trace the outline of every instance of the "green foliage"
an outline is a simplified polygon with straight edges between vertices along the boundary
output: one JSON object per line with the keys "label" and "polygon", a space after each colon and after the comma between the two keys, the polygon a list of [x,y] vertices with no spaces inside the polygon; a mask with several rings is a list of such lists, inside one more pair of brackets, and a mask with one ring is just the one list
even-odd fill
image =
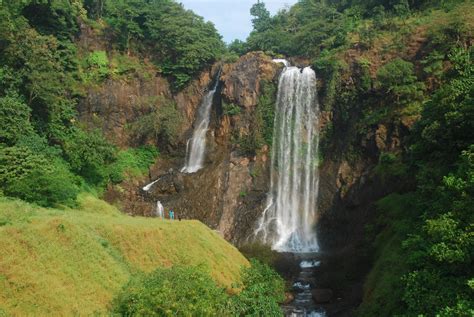
{"label": "green foliage", "polygon": [[86,82],[100,82],[107,78],[109,74],[109,60],[105,51],[94,51],[89,54],[85,60],[84,78]]}
{"label": "green foliage", "polygon": [[417,126],[417,133],[421,138],[414,146],[414,151],[419,158],[429,159],[449,163],[454,162],[461,151],[465,149],[471,144],[474,139],[474,113],[473,100],[474,86],[472,56],[469,50],[458,47],[454,47],[449,55],[449,59],[453,66],[452,70],[443,77],[445,82],[440,88],[436,90],[431,99],[425,106],[422,114],[422,118]]}
{"label": "green foliage", "polygon": [[238,56],[242,56],[243,55],[248,51],[246,42],[236,39],[229,44],[227,48],[229,52],[231,52],[237,54]]}
{"label": "green foliage", "polygon": [[0,150],[0,187],[5,194],[12,197],[16,197],[42,206],[49,207],[60,205],[74,206],[76,197],[79,191],[78,183],[78,179],[70,173],[65,163],[59,159],[51,160],[41,155],[35,154],[26,148],[18,147],[9,147]]}
{"label": "green foliage", "polygon": [[275,112],[275,107],[277,91],[277,88],[275,84],[270,82],[262,82],[261,85],[262,92],[258,99],[256,111],[256,118],[258,129],[253,133],[260,133],[263,139],[265,144],[271,146],[273,141],[273,136]]}
{"label": "green foliage", "polygon": [[250,13],[253,17],[252,21],[253,27],[257,32],[259,31],[263,31],[269,27],[270,21],[270,12],[267,10],[264,2],[258,2],[251,7],[250,12]]}
{"label": "green foliage", "polygon": [[145,146],[143,147],[134,149],[134,148],[129,149],[120,151],[117,154],[117,159],[109,168],[110,172],[109,172],[111,181],[115,183],[119,183],[126,179],[126,175],[133,176],[139,176],[145,174],[148,170],[150,166],[154,163],[157,156],[158,156],[158,152],[155,147],[149,146]]}
{"label": "green foliage", "polygon": [[83,177],[89,184],[97,186],[103,186],[108,179],[107,166],[108,165],[115,161],[115,149],[107,142],[99,131],[88,132],[81,129],[75,129],[73,134],[69,135],[64,141],[64,146],[63,144],[65,158],[69,163],[73,172]]}
{"label": "green foliage", "polygon": [[224,102],[224,103],[222,104],[224,116],[225,115],[231,116],[238,115],[241,113],[241,107],[232,103],[229,104]]}
{"label": "green foliage", "polygon": [[148,275],[139,275],[132,279],[124,288],[121,293],[114,301],[114,313],[125,316],[134,315],[161,316],[167,315],[184,316],[223,316],[227,315],[242,316],[281,316],[281,310],[278,304],[284,299],[284,283],[281,277],[268,266],[252,259],[250,268],[244,267],[241,272],[242,284],[234,285],[242,290],[237,294],[230,296],[212,280],[207,271],[200,267],[193,267],[175,266],[171,268],[161,268]]}
{"label": "green foliage", "polygon": [[257,243],[246,244],[240,247],[239,250],[243,254],[249,259],[255,259],[259,261],[272,267],[274,266],[279,256],[278,252],[274,251],[267,245],[262,244],[257,242]]}
{"label": "green foliage", "polygon": [[433,189],[429,198],[421,198],[422,204],[426,211],[423,218],[423,229],[413,234],[404,242],[404,246],[409,252],[408,260],[414,270],[405,276],[405,289],[404,300],[407,304],[410,312],[414,314],[426,313],[431,314],[438,314],[449,311],[459,311],[461,316],[468,316],[473,307],[472,295],[472,289],[469,284],[473,271],[472,267],[474,243],[474,202],[473,198],[474,188],[474,145],[467,150],[463,152],[459,161],[457,171],[445,176],[440,186]]}
{"label": "green foliage", "polygon": [[120,44],[119,48],[128,52],[132,50],[139,51],[153,52],[155,63],[161,68],[163,73],[171,78],[174,83],[174,88],[179,89],[183,87],[206,66],[216,60],[224,51],[225,47],[213,24],[205,21],[191,11],[184,9],[180,4],[167,0],[155,0],[147,2],[136,0],[128,0],[114,1],[108,0],[105,4],[105,17],[118,39]]}
{"label": "green foliage", "polygon": [[162,99],[159,107],[154,106],[154,102],[150,104],[150,112],[146,115],[144,115],[130,125],[131,137],[141,143],[146,143],[147,140],[158,143],[158,141],[163,144],[175,144],[179,135],[179,127],[181,126],[183,119],[181,112],[176,108],[176,104],[170,100]]}
{"label": "green foliage", "polygon": [[284,281],[278,274],[267,265],[261,263],[256,260],[251,260],[251,267],[242,269],[242,292],[231,298],[232,308],[232,314],[242,316],[281,316],[282,312],[278,304],[284,300]]}
{"label": "green foliage", "polygon": [[414,68],[413,64],[400,58],[396,58],[379,69],[377,73],[377,79],[378,83],[383,90],[394,97],[397,104],[407,104],[415,101],[419,101],[423,99],[424,84],[420,82],[417,82],[417,78],[414,73]]}
{"label": "green foliage", "polygon": [[26,1],[22,1],[24,6],[22,10],[23,16],[27,18],[29,23],[42,34],[53,35],[59,39],[67,39],[71,40],[79,31],[78,20],[77,18],[83,14],[82,1],[78,0],[65,0],[43,1],[36,1],[28,0]]}
{"label": "green foliage", "polygon": [[257,151],[265,145],[271,146],[273,141],[274,112],[276,100],[276,90],[277,88],[275,84],[271,82],[261,81],[261,91],[255,111],[255,116],[249,119],[251,123],[250,127],[251,133],[243,135],[236,136],[234,142],[238,144],[240,153],[244,155],[254,156]]}
{"label": "green foliage", "polygon": [[114,313],[124,316],[140,315],[143,316],[167,316],[171,315],[180,316],[211,316],[222,315],[226,306],[227,296],[223,289],[218,287],[206,271],[198,267],[190,267],[177,266],[167,269],[161,268],[148,275],[135,277],[124,288],[122,292],[115,301],[114,308]]}
{"label": "green foliage", "polygon": [[252,7],[251,14],[255,17],[253,20],[254,29],[247,40],[248,48],[252,50],[272,51],[276,53],[287,55],[300,55],[312,57],[324,49],[345,44],[349,25],[345,25],[341,19],[342,15],[332,6],[320,1],[305,1],[300,1],[288,10],[282,10],[274,16],[270,17],[263,3],[256,4]]}
{"label": "green foliage", "polygon": [[22,135],[28,135],[34,132],[30,121],[31,109],[19,99],[19,96],[10,96],[0,97],[0,142],[10,145],[14,145]]}
{"label": "green foliage", "polygon": [[384,152],[380,154],[378,166],[375,168],[375,172],[383,179],[387,179],[389,177],[401,177],[406,176],[407,166],[402,162],[400,157],[393,153]]}

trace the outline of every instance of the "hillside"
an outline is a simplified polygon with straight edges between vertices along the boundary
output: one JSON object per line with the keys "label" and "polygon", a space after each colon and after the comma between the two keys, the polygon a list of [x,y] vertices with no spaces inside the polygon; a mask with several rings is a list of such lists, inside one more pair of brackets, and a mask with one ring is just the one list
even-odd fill
{"label": "hillside", "polygon": [[0,300],[0,310],[15,315],[61,315],[105,313],[112,299],[133,274],[139,271],[149,272],[158,267],[167,267],[178,264],[189,266],[204,265],[208,266],[212,277],[221,285],[230,289],[232,283],[239,281],[239,273],[242,266],[249,266],[248,261],[232,246],[225,241],[214,232],[198,221],[165,221],[154,219],[124,216],[115,208],[91,196],[81,195],[79,199],[81,207],[77,210],[44,209],[15,200],[0,199]]}

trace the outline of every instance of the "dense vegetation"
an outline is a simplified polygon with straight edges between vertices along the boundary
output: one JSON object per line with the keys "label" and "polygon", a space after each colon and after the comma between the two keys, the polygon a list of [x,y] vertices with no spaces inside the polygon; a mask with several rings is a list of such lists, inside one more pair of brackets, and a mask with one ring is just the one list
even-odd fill
{"label": "dense vegetation", "polygon": [[159,269],[147,275],[140,275],[131,280],[129,284],[125,286],[121,294],[116,298],[114,311],[123,316],[133,316],[137,315],[156,316],[174,315],[181,316],[214,316],[218,315],[247,316],[281,316],[281,311],[278,303],[283,300],[284,283],[282,279],[271,269],[266,265],[253,260],[250,267],[242,269],[242,283],[234,285],[241,290],[237,294],[229,295],[215,283],[203,267],[184,267],[176,266],[170,269]]}
{"label": "dense vegetation", "polygon": [[[350,141],[353,151],[345,153],[349,160],[361,155],[359,140],[380,124],[405,120],[416,122],[403,153],[389,151],[381,153],[376,172],[386,182],[405,182],[410,189],[416,174],[416,189],[408,193],[393,194],[377,203],[380,214],[374,235],[376,255],[374,266],[367,280],[365,299],[358,312],[360,316],[420,315],[429,316],[472,316],[474,309],[473,293],[474,223],[473,185],[474,179],[474,120],[472,48],[472,5],[464,1],[328,1],[300,0],[296,5],[271,16],[262,2],[254,5],[251,11],[254,29],[246,42],[235,42],[229,47],[236,52],[251,50],[263,50],[274,55],[298,56],[309,60],[324,81],[320,94],[323,100],[323,107],[336,113],[335,122],[355,131]],[[334,148],[334,144],[326,144],[333,132],[334,125],[329,125],[322,143],[324,150]],[[352,126],[352,116],[357,117],[357,124]],[[424,43],[412,44],[418,37]]]}
{"label": "dense vegetation", "polygon": [[[65,205],[74,206],[78,192],[91,189],[100,190],[109,182],[121,182],[127,175],[145,172],[158,153],[145,145],[173,143],[181,118],[174,103],[168,100],[151,101],[147,108],[148,114],[129,126],[130,137],[138,148],[120,151],[104,138],[101,131],[87,128],[77,120],[77,107],[87,87],[100,84],[109,78],[126,77],[135,72],[145,76],[155,76],[145,69],[143,58],[151,59],[157,71],[170,79],[175,89],[179,89],[222,54],[225,47],[213,25],[171,0],[138,1],[134,0],[111,1],[67,0],[39,1],[5,1],[0,2],[0,157],[1,164],[0,193],[45,206]],[[102,50],[88,51],[78,45],[80,33],[88,29],[102,37],[110,48],[107,52]]]}

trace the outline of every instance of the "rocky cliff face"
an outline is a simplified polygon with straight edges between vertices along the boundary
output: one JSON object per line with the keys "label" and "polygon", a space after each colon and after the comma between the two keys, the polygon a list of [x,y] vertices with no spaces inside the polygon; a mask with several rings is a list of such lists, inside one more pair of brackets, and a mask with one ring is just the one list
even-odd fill
{"label": "rocky cliff face", "polygon": [[[280,67],[272,62],[270,58],[261,53],[252,53],[244,56],[233,64],[223,65],[217,96],[214,101],[211,126],[208,133],[207,152],[205,168],[193,174],[185,174],[178,172],[184,163],[184,156],[160,159],[155,167],[152,179],[160,179],[145,196],[151,203],[160,200],[167,208],[172,208],[180,217],[199,219],[220,232],[228,240],[237,244],[243,243],[252,232],[255,224],[264,208],[269,176],[269,147],[263,146],[251,155],[242,152],[235,138],[252,135],[252,121],[258,106],[258,98],[260,94],[262,81],[277,81]],[[239,109],[237,114],[226,114],[223,110],[222,104],[231,104]],[[187,133],[188,138],[192,133],[192,126]]]}
{"label": "rocky cliff face", "polygon": [[[235,243],[242,243],[253,232],[254,226],[264,207],[268,188],[270,152],[268,146],[262,146],[253,153],[243,152],[237,139],[253,135],[253,123],[263,82],[276,82],[281,67],[262,53],[250,53],[239,59],[235,64],[215,65],[182,91],[173,96],[166,80],[158,75],[151,78],[144,78],[139,74],[119,79],[110,79],[98,87],[90,87],[79,107],[81,121],[92,128],[100,128],[111,141],[122,147],[139,145],[130,135],[128,127],[145,115],[155,110],[159,111],[163,101],[173,100],[184,119],[180,127],[178,140],[172,149],[156,140],[144,141],[150,143],[156,143],[161,153],[157,162],[150,170],[148,177],[126,181],[118,186],[111,186],[105,195],[106,199],[121,206],[125,212],[138,215],[153,215],[157,200],[162,202],[166,210],[173,209],[178,217],[198,219],[220,232],[226,239]],[[207,138],[207,150],[205,167],[196,174],[184,174],[180,172],[185,160],[186,141],[191,137],[196,113],[204,96],[214,81],[219,80],[218,92],[214,100],[211,123]],[[232,114],[224,113],[223,104],[231,104],[239,110]],[[158,180],[148,193],[141,189],[145,184]],[[222,71],[220,78],[214,78],[221,67]]]}
{"label": "rocky cliff face", "polygon": [[[90,126],[102,128],[106,135],[119,146],[136,146],[127,131],[127,126],[154,109],[159,109],[163,99],[175,101],[177,110],[184,116],[177,143],[170,149],[154,140],[162,154],[145,179],[135,179],[110,188],[106,194],[108,200],[117,203],[128,213],[140,215],[153,215],[157,200],[161,201],[167,210],[173,209],[178,217],[198,219],[220,232],[228,240],[238,244],[244,243],[252,233],[265,206],[269,183],[270,147],[264,145],[251,152],[242,150],[242,140],[255,134],[254,126],[264,83],[276,84],[282,67],[263,54],[254,52],[243,56],[233,64],[215,65],[177,95],[173,95],[166,80],[158,76],[146,79],[138,75],[123,79],[110,79],[99,87],[90,88],[80,107],[81,120]],[[321,116],[321,133],[325,143],[324,158],[320,168],[319,218],[318,231],[322,247],[327,250],[346,249],[357,250],[354,246],[363,239],[364,226],[373,215],[372,202],[397,188],[390,186],[374,171],[381,153],[403,153],[403,141],[412,126],[412,120],[405,118],[395,122],[385,122],[369,127],[364,135],[355,138],[360,110],[357,105],[349,112],[349,121],[338,106],[328,110],[324,104]],[[218,79],[219,83],[212,110],[212,119],[207,138],[207,152],[204,168],[193,175],[179,172],[185,161],[186,141],[191,137],[196,114],[202,99],[214,81]],[[149,191],[145,193],[141,188],[146,184],[158,180]],[[223,69],[220,78],[215,78],[219,68]],[[224,108],[229,105],[233,107],[232,114]],[[348,75],[346,85],[354,85]],[[351,155],[354,147],[362,150]]]}

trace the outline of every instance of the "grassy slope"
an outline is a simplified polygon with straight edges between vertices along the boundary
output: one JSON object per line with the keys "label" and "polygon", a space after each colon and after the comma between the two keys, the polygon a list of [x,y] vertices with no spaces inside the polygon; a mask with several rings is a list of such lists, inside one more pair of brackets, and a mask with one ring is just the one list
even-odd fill
{"label": "grassy slope", "polygon": [[104,313],[115,294],[128,280],[133,272],[142,271],[150,271],[159,266],[170,266],[174,264],[195,265],[206,264],[209,268],[212,276],[222,285],[228,287],[239,278],[239,272],[242,265],[248,265],[247,260],[232,246],[203,224],[197,221],[172,222],[145,218],[134,218],[122,215],[116,209],[105,203],[90,196],[81,196],[81,209],[64,211],[38,208],[22,202],[0,198],[0,316],[2,311],[16,315],[40,315],[51,314],[60,315]]}

